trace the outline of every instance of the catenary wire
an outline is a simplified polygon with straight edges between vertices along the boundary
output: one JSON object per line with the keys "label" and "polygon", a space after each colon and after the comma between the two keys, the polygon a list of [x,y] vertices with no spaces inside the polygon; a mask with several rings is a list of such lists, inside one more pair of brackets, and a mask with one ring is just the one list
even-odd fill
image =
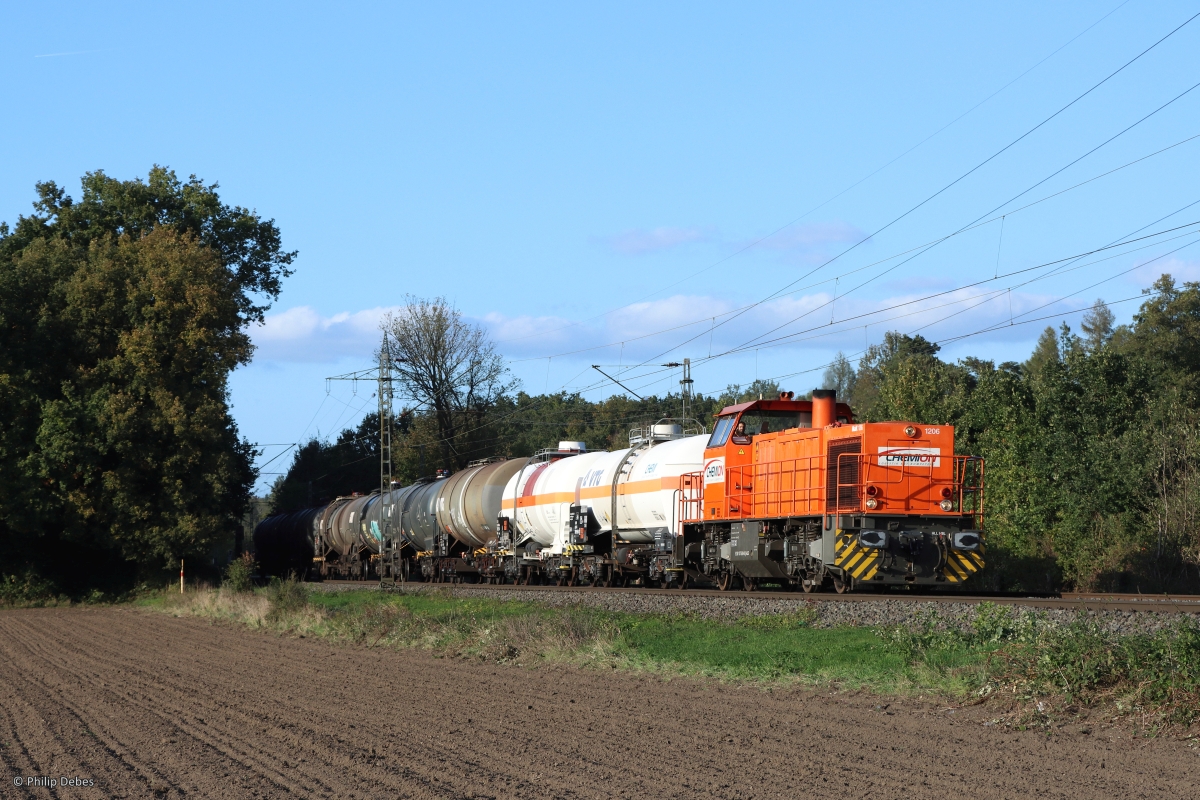
{"label": "catenary wire", "polygon": [[1130,0],[1125,0],[1039,61],[961,114],[883,165],[844,189],[785,224],[736,251],[681,279],[630,302],[590,318],[545,331],[497,341],[501,343],[524,340],[571,328],[598,319],[634,305],[686,282],[722,264],[796,224],[818,210],[836,200],[900,160],[964,118],[1020,80],[1073,43],[1127,4]]}

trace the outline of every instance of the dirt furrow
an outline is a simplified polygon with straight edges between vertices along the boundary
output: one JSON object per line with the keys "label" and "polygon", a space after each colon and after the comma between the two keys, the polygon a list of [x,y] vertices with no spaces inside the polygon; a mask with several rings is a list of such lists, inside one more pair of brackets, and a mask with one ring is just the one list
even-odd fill
{"label": "dirt furrow", "polygon": [[[504,766],[503,761],[498,761],[492,751],[474,752],[470,740],[464,738],[459,730],[451,730],[446,738],[438,737],[422,748],[422,752],[432,752],[433,756],[411,753],[408,759],[424,765],[432,759],[436,774],[452,769],[451,776],[462,772],[471,776],[469,782],[477,781],[481,774],[487,775],[498,764]],[[378,767],[364,768],[345,747],[316,748],[312,746],[329,735],[319,730],[312,730],[308,739],[298,734],[293,735],[310,744],[309,751],[325,756],[325,763],[338,769],[341,774],[348,777],[352,773],[374,772],[376,784],[379,780]],[[73,646],[87,651],[87,659],[97,659],[97,650],[118,646],[122,632],[107,630],[103,640],[96,640],[94,649],[84,623],[73,631]],[[364,704],[364,693],[361,683],[355,682],[357,691],[346,697],[344,687],[333,687],[328,698],[331,707],[341,709]],[[148,682],[145,671],[123,663],[115,664],[127,674],[127,686],[135,686],[138,690],[153,692],[155,687]],[[172,674],[172,694],[197,695],[197,700],[207,699],[208,692],[190,685],[186,675]],[[170,698],[155,693],[144,696],[143,708],[148,704],[173,709],[180,718],[194,712],[172,705]],[[406,770],[399,777],[403,782],[396,786],[398,790],[411,789],[420,782],[415,774]],[[266,727],[260,730],[259,746],[266,744],[268,739],[276,738],[277,729]],[[500,779],[500,775],[488,775],[488,781],[512,786],[512,779]],[[219,714],[205,714],[205,725],[219,724]],[[587,759],[571,759],[571,774],[576,774],[580,763],[586,764]],[[389,759],[402,753],[381,752],[380,756],[387,763],[395,763]],[[234,652],[224,650],[226,659],[241,663],[241,659]],[[260,718],[248,718],[243,721],[249,726],[256,728],[261,724]],[[416,703],[427,702],[429,698],[413,698]],[[312,712],[317,716],[325,716],[318,707]],[[452,761],[445,763],[446,753],[452,754]],[[204,669],[191,669],[197,673],[203,673]],[[258,639],[256,643],[270,641]]]}
{"label": "dirt furrow", "polygon": [[[200,697],[193,688],[181,683],[181,675],[169,668],[156,678],[130,663],[109,663],[113,668],[125,677],[122,690],[116,692],[89,678],[86,670],[74,668],[73,664],[94,664],[106,661],[89,652],[85,624],[73,629],[70,642],[58,640],[30,645],[42,661],[74,679],[73,684],[80,689],[91,689],[88,700],[111,704],[115,699],[127,712],[130,708],[141,714],[134,714],[153,735],[139,737],[142,749],[155,750],[165,747],[184,753],[196,746],[213,751],[204,755],[223,759],[272,784],[274,789],[305,796],[333,793],[334,787],[322,780],[320,772],[302,770],[299,763],[291,764],[276,751],[261,747],[269,738],[258,734],[246,736],[247,731],[257,731],[260,720],[245,714],[239,724],[224,726],[210,724],[212,712],[221,710],[216,705],[179,702],[177,695]],[[179,786],[183,795],[203,793],[202,786]],[[206,758],[187,754],[184,758],[202,763]],[[168,691],[173,686],[184,686],[186,691]]]}
{"label": "dirt furrow", "polygon": [[[489,665],[405,650],[332,645],[124,609],[53,610],[0,613],[0,736],[11,740],[0,753],[9,768],[50,769],[71,763],[112,781],[126,780],[129,797],[159,789],[132,778],[130,757],[172,781],[167,796],[506,797],[526,798],[691,797],[734,798],[805,794],[854,798],[989,796],[999,798],[1187,797],[1200,795],[1196,750],[1171,739],[1138,742],[1123,731],[1099,726],[1089,735],[1070,729],[1048,734],[982,725],[994,712],[984,707],[952,710],[928,702],[775,687],[771,690],[609,671]],[[96,736],[71,734],[71,727],[89,726]]]}
{"label": "dirt furrow", "polygon": [[[13,693],[6,703],[6,714],[19,721],[41,721],[37,749],[55,755],[51,762],[32,764],[22,775],[61,778],[65,776],[84,775],[102,785],[114,787],[114,796],[123,796],[121,787],[136,785],[147,791],[168,787],[153,768],[143,763],[113,731],[124,729],[128,722],[126,715],[104,714],[107,704],[94,702],[72,682],[65,682],[41,660],[31,655],[28,635],[43,637],[42,631],[32,631],[23,625],[4,624],[8,620],[0,620],[0,679]],[[34,787],[33,793],[43,791],[58,796],[54,788]]]}

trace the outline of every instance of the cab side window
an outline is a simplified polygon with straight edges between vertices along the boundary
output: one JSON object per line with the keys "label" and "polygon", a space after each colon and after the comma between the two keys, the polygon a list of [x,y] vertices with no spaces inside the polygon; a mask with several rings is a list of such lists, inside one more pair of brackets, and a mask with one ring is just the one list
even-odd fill
{"label": "cab side window", "polygon": [[732,415],[720,417],[707,445],[708,448],[719,447],[725,444],[733,427],[734,417]]}

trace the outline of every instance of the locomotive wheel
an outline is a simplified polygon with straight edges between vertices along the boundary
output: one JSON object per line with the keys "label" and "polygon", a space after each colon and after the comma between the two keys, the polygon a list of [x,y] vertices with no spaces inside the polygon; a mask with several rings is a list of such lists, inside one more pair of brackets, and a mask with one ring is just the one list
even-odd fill
{"label": "locomotive wheel", "polygon": [[682,590],[689,588],[691,582],[690,577],[687,572],[682,572],[679,580],[677,589],[678,588]]}
{"label": "locomotive wheel", "polygon": [[733,579],[732,573],[729,571],[723,571],[719,573],[716,583],[719,591],[727,591],[732,587]]}
{"label": "locomotive wheel", "polygon": [[804,593],[813,593],[819,590],[819,581],[806,576],[801,578],[800,582],[800,586]]}
{"label": "locomotive wheel", "polygon": [[566,584],[571,587],[575,587],[579,584],[578,568],[572,568],[566,579]]}
{"label": "locomotive wheel", "polygon": [[841,576],[834,576],[833,583],[836,593],[840,594],[844,594],[850,591],[851,587],[851,581]]}

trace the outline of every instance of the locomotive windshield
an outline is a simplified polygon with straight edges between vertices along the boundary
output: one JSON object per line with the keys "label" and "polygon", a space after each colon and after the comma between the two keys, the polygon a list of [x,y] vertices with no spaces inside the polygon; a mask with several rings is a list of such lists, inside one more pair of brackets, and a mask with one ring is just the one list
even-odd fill
{"label": "locomotive windshield", "polygon": [[[765,410],[755,409],[742,414],[738,421],[740,427],[734,434],[739,435],[751,436],[804,427],[811,427],[812,417],[811,411],[799,411]],[[744,424],[744,434],[740,428]]]}
{"label": "locomotive windshield", "polygon": [[812,411],[772,410],[755,409],[744,413],[739,417],[729,415],[720,417],[707,444],[709,448],[724,446],[731,434],[739,439],[756,435],[798,428],[812,427]]}

